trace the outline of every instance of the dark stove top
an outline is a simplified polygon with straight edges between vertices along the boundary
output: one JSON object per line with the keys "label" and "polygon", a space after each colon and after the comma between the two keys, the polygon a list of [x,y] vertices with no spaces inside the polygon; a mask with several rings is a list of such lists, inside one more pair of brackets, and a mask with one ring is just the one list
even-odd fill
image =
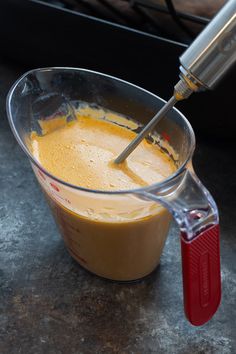
{"label": "dark stove top", "polygon": [[[99,19],[34,0],[9,0],[5,2],[0,2],[0,33],[1,53],[6,58],[31,68],[46,66],[70,66],[87,68],[107,73],[129,81],[141,86],[167,99],[172,95],[173,86],[178,81],[179,65],[179,57],[185,49],[186,45],[157,36]],[[189,99],[177,105],[186,115],[197,133],[208,138],[217,138],[221,140],[234,139],[234,133],[236,126],[236,120],[232,118],[235,107],[235,93],[236,71],[235,67],[214,91],[194,95]]]}

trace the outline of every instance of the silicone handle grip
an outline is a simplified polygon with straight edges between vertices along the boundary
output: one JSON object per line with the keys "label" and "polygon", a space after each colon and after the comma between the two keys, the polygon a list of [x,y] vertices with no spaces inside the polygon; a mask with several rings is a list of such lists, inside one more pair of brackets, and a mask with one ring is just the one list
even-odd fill
{"label": "silicone handle grip", "polygon": [[212,318],[219,305],[221,297],[221,286],[220,263],[219,232],[219,225],[214,225],[205,230],[194,239],[187,242],[183,233],[181,235],[182,265],[183,279],[184,305],[186,316],[191,323],[196,326],[202,325]]}

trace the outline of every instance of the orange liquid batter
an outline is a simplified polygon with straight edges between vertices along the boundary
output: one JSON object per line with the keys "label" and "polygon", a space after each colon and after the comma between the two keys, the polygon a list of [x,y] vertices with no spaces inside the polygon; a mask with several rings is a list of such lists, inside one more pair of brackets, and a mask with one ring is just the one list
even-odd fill
{"label": "orange liquid batter", "polygon": [[[149,185],[160,181],[172,174],[176,168],[169,156],[163,153],[158,146],[144,140],[129,157],[126,162],[117,166],[112,162],[136,135],[132,130],[117,124],[124,124],[129,127],[135,124],[122,117],[110,113],[109,120],[97,119],[97,110],[85,110],[78,113],[77,120],[69,123],[63,118],[58,118],[48,121],[40,121],[42,136],[32,133],[30,148],[34,156],[47,171],[65,181],[81,187],[106,191],[134,189]],[[103,277],[118,280],[131,280],[140,278],[151,272],[158,264],[168,230],[171,217],[167,210],[156,204],[137,200],[130,202],[130,195],[125,195],[125,200],[123,208],[118,196],[107,196],[100,200],[96,195],[87,193],[87,197],[74,198],[73,203],[76,207],[76,211],[55,199],[49,192],[45,191],[66,244],[73,257],[87,269]],[[93,212],[85,214],[79,204],[88,204]]]}

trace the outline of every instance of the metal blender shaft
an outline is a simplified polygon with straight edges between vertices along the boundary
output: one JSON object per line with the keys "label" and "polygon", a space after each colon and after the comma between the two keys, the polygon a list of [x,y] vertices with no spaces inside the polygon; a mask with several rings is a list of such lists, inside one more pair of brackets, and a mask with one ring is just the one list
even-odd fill
{"label": "metal blender shaft", "polygon": [[153,118],[135,138],[115,160],[114,162],[118,164],[124,161],[133,151],[139,144],[150,132],[154,127],[165,115],[169,110],[173,108],[173,107],[177,101],[174,95],[169,100]]}
{"label": "metal blender shaft", "polygon": [[114,161],[117,164],[122,163],[133,151],[139,144],[152,130],[159,121],[172,109],[176,102],[180,100],[186,99],[192,92],[192,90],[188,87],[187,83],[181,80],[176,84],[173,95],[153,118],[131,142],[123,151]]}

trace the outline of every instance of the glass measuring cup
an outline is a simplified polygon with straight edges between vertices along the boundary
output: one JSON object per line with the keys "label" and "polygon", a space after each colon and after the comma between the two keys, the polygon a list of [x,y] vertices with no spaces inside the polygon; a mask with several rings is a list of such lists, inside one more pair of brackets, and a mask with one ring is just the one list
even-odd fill
{"label": "glass measuring cup", "polygon": [[74,119],[73,106],[83,101],[95,107],[99,106],[126,116],[145,125],[163,105],[164,101],[146,90],[119,79],[89,70],[70,68],[45,68],[30,71],[21,77],[12,87],[7,97],[7,109],[9,121],[13,132],[18,142],[31,161],[31,165],[49,203],[68,249],[74,258],[87,269],[99,275],[115,280],[131,280],[140,278],[150,273],[158,264],[168,231],[171,213],[179,225],[181,237],[184,302],[186,316],[193,325],[201,325],[210,319],[218,308],[221,293],[218,212],[214,200],[194,173],[191,161],[195,145],[194,133],[188,121],[178,110],[174,109],[158,124],[156,130],[159,135],[159,145],[175,159],[178,166],[176,172],[162,182],[146,187],[134,190],[118,191],[108,191],[91,190],[72,185],[61,180],[44,169],[31,153],[28,142],[30,132],[37,130],[40,134],[39,119],[53,119],[59,116],[66,116],[68,120]]}

